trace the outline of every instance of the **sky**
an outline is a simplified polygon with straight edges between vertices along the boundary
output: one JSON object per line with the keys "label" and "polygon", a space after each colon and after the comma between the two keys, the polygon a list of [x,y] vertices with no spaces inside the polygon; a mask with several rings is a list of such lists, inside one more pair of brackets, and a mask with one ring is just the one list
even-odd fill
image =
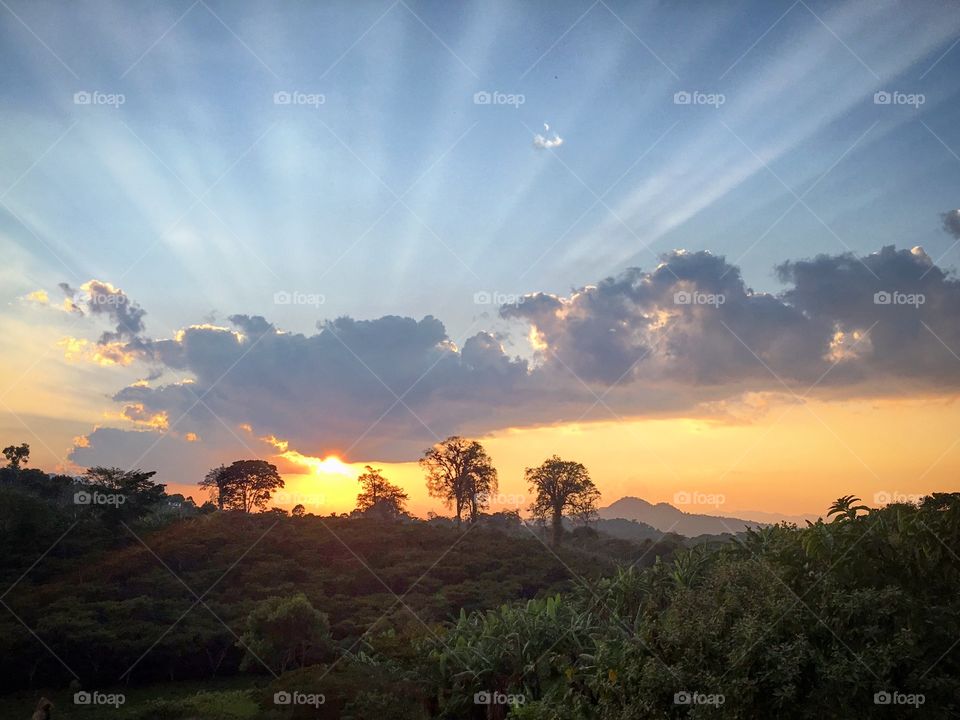
{"label": "sky", "polygon": [[873,504],[958,487],[960,354],[960,10],[955,2],[412,2],[251,3],[206,1],[57,3],[0,2],[0,379],[0,439],[29,443],[32,466],[75,473],[97,464],[157,470],[159,482],[199,498],[196,483],[211,466],[258,456],[277,464],[288,480],[281,506],[303,503],[323,513],[350,510],[363,466],[371,463],[407,489],[416,513],[444,510],[427,496],[416,460],[430,444],[455,433],[481,439],[501,472],[494,509],[529,505],[522,471],[555,453],[585,463],[607,503],[629,494],[699,512],[821,513],[838,496],[854,492]]}

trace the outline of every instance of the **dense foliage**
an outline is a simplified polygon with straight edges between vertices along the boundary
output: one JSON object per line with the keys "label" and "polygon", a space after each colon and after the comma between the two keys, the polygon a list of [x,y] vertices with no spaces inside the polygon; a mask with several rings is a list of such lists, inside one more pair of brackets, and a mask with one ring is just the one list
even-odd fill
{"label": "dense foliage", "polygon": [[[399,513],[356,513],[351,517],[219,510],[164,493],[147,472],[98,468],[79,479],[50,475],[12,463],[0,471],[0,578],[6,591],[0,615],[0,684],[13,698],[0,702],[0,717],[28,717],[41,694],[55,698],[56,718],[101,717],[70,704],[71,691],[114,687],[134,698],[110,716],[126,720],[244,718],[519,718],[527,720],[624,720],[644,717],[789,718],[956,717],[960,708],[960,494],[935,494],[919,502],[869,510],[847,495],[830,507],[826,519],[804,528],[780,525],[689,548],[677,535],[634,543],[577,526],[553,552],[547,527],[525,524],[514,514],[477,515],[477,522],[461,526],[451,519],[416,520]],[[305,698],[322,704],[284,704],[282,698]]]}
{"label": "dense foliage", "polygon": [[747,718],[764,717],[819,718],[903,717],[918,709],[923,717],[954,717],[960,710],[960,557],[960,494],[935,494],[916,505],[898,504],[860,514],[847,497],[832,522],[820,522],[803,529],[776,525],[747,535],[743,541],[711,550],[693,549],[645,570],[629,569],[566,596],[528,602],[525,606],[462,615],[443,636],[427,644],[439,670],[435,688],[442,699],[440,717],[502,717],[508,706],[477,708],[471,700],[476,692],[524,697],[511,716],[527,719],[677,717]]}

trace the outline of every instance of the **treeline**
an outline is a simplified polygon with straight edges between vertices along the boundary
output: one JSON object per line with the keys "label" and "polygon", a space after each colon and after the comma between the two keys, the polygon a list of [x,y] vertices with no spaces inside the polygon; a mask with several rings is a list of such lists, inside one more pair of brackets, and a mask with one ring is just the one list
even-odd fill
{"label": "treeline", "polygon": [[[491,500],[498,490],[498,473],[485,449],[478,441],[452,436],[427,449],[418,462],[424,471],[429,495],[440,500],[453,511],[457,526],[466,520],[474,524],[490,506]],[[553,545],[559,545],[563,536],[563,518],[567,517],[575,523],[586,523],[596,515],[596,504],[600,494],[583,464],[552,456],[539,466],[526,469],[525,478],[535,499],[527,509],[535,520],[551,524]],[[211,469],[200,483],[200,487],[211,492],[219,509],[249,512],[266,510],[274,493],[285,485],[275,466],[262,460],[240,460]],[[396,519],[407,516],[407,493],[387,479],[380,469],[367,466],[358,479],[360,486],[355,512],[364,516]],[[300,504],[292,510],[294,515],[303,515],[306,509]]]}

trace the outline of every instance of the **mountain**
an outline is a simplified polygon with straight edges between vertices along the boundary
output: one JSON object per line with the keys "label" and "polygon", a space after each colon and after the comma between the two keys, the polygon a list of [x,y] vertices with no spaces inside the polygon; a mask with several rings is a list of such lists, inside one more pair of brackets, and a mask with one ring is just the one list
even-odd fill
{"label": "mountain", "polygon": [[640,498],[632,497],[624,497],[607,506],[598,510],[599,517],[604,520],[617,519],[631,520],[651,526],[661,532],[671,532],[690,537],[701,535],[718,535],[741,532],[748,528],[760,528],[765,524],[755,521],[721,516],[687,513],[667,503],[652,504]]}

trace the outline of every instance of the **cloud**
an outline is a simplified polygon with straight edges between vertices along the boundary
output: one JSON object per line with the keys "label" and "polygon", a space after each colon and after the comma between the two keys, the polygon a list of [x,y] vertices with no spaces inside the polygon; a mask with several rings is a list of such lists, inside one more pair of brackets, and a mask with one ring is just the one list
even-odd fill
{"label": "cloud", "polygon": [[40,289],[29,293],[22,298],[26,302],[45,306],[49,304],[49,295],[44,289]]}
{"label": "cloud", "polygon": [[942,214],[943,227],[945,231],[952,235],[955,238],[960,239],[960,209],[955,209]]}
{"label": "cloud", "polygon": [[[713,416],[749,397],[804,395],[814,385],[818,396],[881,396],[909,392],[955,394],[960,388],[960,362],[946,347],[960,351],[960,284],[918,248],[903,250],[887,247],[868,256],[826,255],[783,263],[774,270],[785,287],[781,294],[755,292],[745,284],[738,268],[707,252],[671,251],[651,270],[632,268],[562,296],[539,292],[500,309],[500,316],[523,327],[518,337],[534,337],[533,362],[507,355],[498,336],[480,331],[457,348],[439,319],[386,316],[366,321],[345,317],[319,323],[314,334],[286,333],[261,316],[233,315],[226,326],[203,324],[187,326],[168,339],[128,336],[155,381],[162,375],[182,378],[160,383],[139,381],[114,394],[127,429],[99,428],[70,456],[74,462],[110,462],[114,446],[148,448],[165,432],[162,453],[150,450],[150,458],[160,464],[184,446],[207,467],[233,457],[277,454],[281,437],[286,452],[385,461],[410,460],[436,439],[453,433],[478,434],[505,427],[579,421],[598,403],[623,416]],[[120,442],[117,432],[138,436]]]}
{"label": "cloud", "polygon": [[66,298],[64,308],[82,315],[104,316],[115,325],[115,330],[103,332],[98,342],[104,345],[121,341],[135,340],[145,329],[144,321],[145,311],[130,300],[124,292],[107,282],[93,278],[76,289],[72,288],[68,283],[60,283],[59,287]]}
{"label": "cloud", "polygon": [[960,283],[934,264],[922,249],[903,250],[887,247],[863,257],[846,254],[787,262],[776,268],[778,278],[789,286],[779,296],[755,292],[745,285],[737,268],[711,253],[677,251],[663,256],[660,266],[649,272],[634,268],[563,297],[539,293],[520,305],[501,308],[501,316],[528,321],[545,347],[541,369],[559,365],[585,381],[627,388],[633,383],[673,382],[685,387],[774,388],[801,392],[814,383],[829,387],[855,387],[864,394],[890,392],[890,383],[924,387],[928,391],[955,392],[960,386],[960,363],[948,348],[960,351]]}
{"label": "cloud", "polygon": [[126,343],[118,342],[94,343],[82,338],[66,337],[56,343],[63,349],[65,359],[71,362],[85,362],[103,366],[111,366],[115,365],[129,366],[141,356],[136,353],[130,352]]}
{"label": "cloud", "polygon": [[529,321],[543,345],[544,365],[566,368],[582,381],[625,386],[636,380],[671,380],[692,386],[718,385],[771,376],[754,354],[790,378],[814,377],[826,347],[827,323],[813,323],[797,310],[768,294],[754,293],[745,287],[738,270],[711,253],[678,251],[663,256],[659,267],[649,272],[634,267],[594,285],[581,288],[566,298],[540,293],[517,305],[501,308],[501,316]]}
{"label": "cloud", "polygon": [[[552,138],[550,138],[542,134],[535,134],[533,141],[534,147],[541,149],[552,149],[561,146],[564,141],[555,131]],[[545,133],[549,133],[550,129],[549,125],[545,123],[544,128]]]}

